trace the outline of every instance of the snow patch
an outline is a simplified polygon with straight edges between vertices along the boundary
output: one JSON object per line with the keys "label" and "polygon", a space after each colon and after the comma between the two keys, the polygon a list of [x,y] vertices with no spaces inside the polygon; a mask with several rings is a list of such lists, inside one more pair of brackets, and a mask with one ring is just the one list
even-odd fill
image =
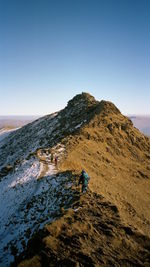
{"label": "snow patch", "polygon": [[[49,161],[50,154],[47,156],[47,152],[40,154],[46,159],[44,164],[47,164],[47,171],[41,179],[37,179],[42,169],[42,162],[40,162],[40,158],[30,158],[30,160],[25,160],[17,167],[13,173],[6,176],[0,181],[0,238],[1,242],[0,253],[0,266],[8,266],[14,259],[11,250],[14,246],[18,256],[22,250],[23,251],[29,239],[34,232],[44,227],[45,224],[50,222],[56,218],[61,211],[62,203],[65,208],[70,202],[73,196],[71,189],[72,183],[67,177],[61,174],[57,174],[57,167]],[[60,143],[55,146],[55,151],[60,159],[61,158],[66,148]]]}
{"label": "snow patch", "polygon": [[3,144],[2,141],[12,132],[20,128],[10,129],[9,130],[4,128],[2,129],[0,129],[0,146],[4,145]]}
{"label": "snow patch", "polygon": [[81,127],[83,123],[83,122],[75,126],[75,129],[77,129]]}

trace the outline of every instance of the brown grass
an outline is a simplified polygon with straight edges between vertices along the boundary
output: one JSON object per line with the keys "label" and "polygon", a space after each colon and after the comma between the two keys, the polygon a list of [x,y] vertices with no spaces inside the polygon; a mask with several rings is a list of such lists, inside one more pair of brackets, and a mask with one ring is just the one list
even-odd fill
{"label": "brown grass", "polygon": [[39,256],[34,256],[34,257],[28,260],[23,261],[17,266],[20,267],[41,267],[40,258]]}
{"label": "brown grass", "polygon": [[[100,127],[97,126],[98,118],[95,118],[91,121],[90,126],[84,127],[80,134],[72,137],[72,140],[67,147],[67,157],[61,164],[60,169],[64,170],[75,170],[78,174],[83,168],[88,172],[91,178],[90,183],[90,189],[95,192],[101,194],[109,200],[116,204],[124,221],[138,228],[146,234],[150,234],[150,209],[148,208],[149,204],[150,184],[150,174],[149,170],[150,164],[150,159],[149,155],[150,143],[149,139],[147,138],[131,125],[130,124],[126,130],[121,130],[121,125],[125,125],[127,122],[126,118],[121,115],[116,115],[110,120],[109,116],[107,119]],[[117,129],[116,127],[111,132],[107,127],[111,120],[115,123],[119,125]]]}
{"label": "brown grass", "polygon": [[[79,203],[74,205],[73,209],[69,210],[60,218],[48,225],[42,235],[37,234],[33,239],[32,242],[35,243],[34,239],[37,240],[38,236],[38,243],[36,249],[37,253],[41,255],[41,266],[61,266],[65,267],[72,266],[85,266],[89,267],[94,266],[104,266],[102,267],[112,266],[116,267],[119,266],[123,267],[128,266],[149,266],[150,260],[150,253],[149,251],[150,239],[130,227],[125,225],[121,222],[117,207],[98,195],[88,192],[88,193],[80,197]],[[32,256],[34,252],[32,243],[29,243],[32,245],[28,247],[28,254]],[[25,263],[33,262],[34,257],[30,261],[22,262]],[[46,237],[41,237],[45,234],[46,232]],[[30,266],[28,265],[18,265],[21,266]]]}

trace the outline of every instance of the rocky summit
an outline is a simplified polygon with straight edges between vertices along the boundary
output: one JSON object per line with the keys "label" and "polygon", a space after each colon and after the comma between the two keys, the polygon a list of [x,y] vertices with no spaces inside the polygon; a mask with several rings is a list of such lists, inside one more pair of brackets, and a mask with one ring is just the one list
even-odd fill
{"label": "rocky summit", "polygon": [[[150,266],[150,211],[149,207],[150,185],[150,139],[133,126],[131,120],[123,115],[113,103],[106,101],[96,101],[94,97],[85,92],[74,97],[63,110],[41,118],[19,129],[8,133],[0,138],[0,232],[1,245],[0,250],[0,266],[109,266]],[[90,177],[88,193],[82,194],[78,181],[82,169],[86,170]],[[53,160],[57,157],[58,163]]]}

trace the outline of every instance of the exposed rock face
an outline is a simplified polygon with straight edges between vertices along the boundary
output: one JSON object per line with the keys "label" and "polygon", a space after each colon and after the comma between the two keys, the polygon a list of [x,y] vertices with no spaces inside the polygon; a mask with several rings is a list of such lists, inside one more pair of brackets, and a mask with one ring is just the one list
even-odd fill
{"label": "exposed rock face", "polygon": [[74,97],[74,98],[69,101],[67,107],[72,109],[74,107],[79,106],[85,108],[95,105],[99,103],[100,102],[96,101],[94,97],[87,93],[81,93],[83,94],[79,94]]}

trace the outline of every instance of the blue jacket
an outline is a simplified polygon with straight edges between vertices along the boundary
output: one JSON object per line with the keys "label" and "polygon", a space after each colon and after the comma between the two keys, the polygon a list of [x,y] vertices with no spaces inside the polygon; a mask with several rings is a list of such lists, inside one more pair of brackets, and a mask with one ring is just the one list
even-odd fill
{"label": "blue jacket", "polygon": [[90,178],[88,174],[85,172],[83,172],[80,177],[79,180],[79,185],[81,182],[82,185],[87,186],[89,182]]}

